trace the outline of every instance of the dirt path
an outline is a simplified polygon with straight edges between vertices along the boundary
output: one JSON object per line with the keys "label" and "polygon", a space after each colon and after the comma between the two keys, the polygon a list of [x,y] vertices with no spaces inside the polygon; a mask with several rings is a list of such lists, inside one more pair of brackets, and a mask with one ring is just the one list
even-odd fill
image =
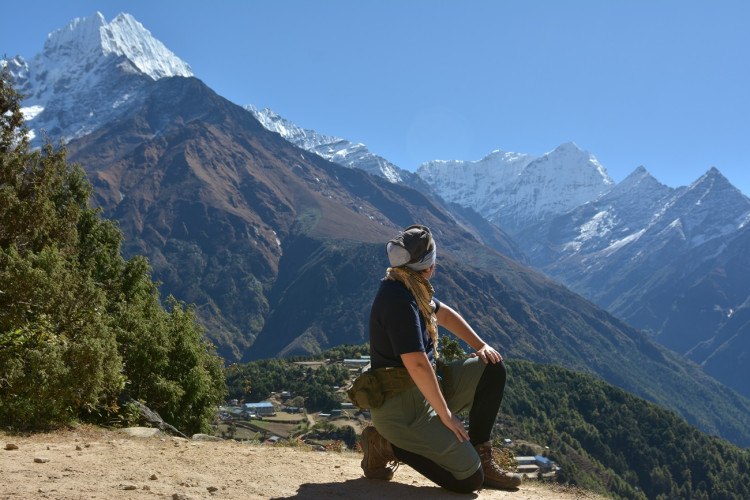
{"label": "dirt path", "polygon": [[355,453],[319,453],[296,447],[246,445],[232,441],[199,441],[160,436],[136,437],[121,432],[84,427],[76,430],[34,435],[23,437],[0,433],[0,498],[26,499],[43,498],[66,499],[151,499],[160,498],[183,499],[215,498],[220,499],[345,499],[369,500],[395,498],[425,500],[470,498],[532,500],[599,498],[579,491],[540,485],[535,481],[527,481],[516,491],[483,490],[473,495],[457,495],[435,486],[407,466],[401,465],[391,483],[363,478],[359,463],[362,456]]}

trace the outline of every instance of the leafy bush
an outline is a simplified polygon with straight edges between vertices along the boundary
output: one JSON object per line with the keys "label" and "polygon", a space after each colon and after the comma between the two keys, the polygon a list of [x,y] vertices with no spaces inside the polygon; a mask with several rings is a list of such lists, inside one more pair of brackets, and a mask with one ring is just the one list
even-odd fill
{"label": "leafy bush", "polygon": [[124,393],[141,400],[161,414],[166,421],[188,433],[206,430],[225,391],[221,363],[212,346],[205,343],[191,308],[168,297],[168,311],[163,308],[146,259],[137,256],[127,262],[120,255],[122,235],[114,222],[102,218],[99,211],[87,205],[93,191],[80,166],[67,164],[65,147],[54,148],[48,141],[40,151],[31,151],[20,111],[20,97],[13,87],[6,67],[0,79],[0,425],[12,429],[54,428],[76,419],[98,422],[118,417],[118,397]]}

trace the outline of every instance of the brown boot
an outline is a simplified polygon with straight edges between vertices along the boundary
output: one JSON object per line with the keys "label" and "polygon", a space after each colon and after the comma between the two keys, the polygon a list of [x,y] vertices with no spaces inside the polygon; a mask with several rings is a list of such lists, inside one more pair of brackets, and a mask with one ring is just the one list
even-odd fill
{"label": "brown boot", "polygon": [[486,442],[475,446],[475,448],[480,457],[484,474],[484,485],[491,487],[503,489],[508,489],[517,488],[522,483],[521,475],[503,470],[495,461],[493,454],[493,449],[490,442]]}
{"label": "brown boot", "polygon": [[394,471],[398,468],[398,461],[389,442],[379,434],[374,426],[368,426],[363,431],[361,437],[361,445],[364,453],[364,457],[361,462],[361,466],[367,478],[388,480],[392,479]]}

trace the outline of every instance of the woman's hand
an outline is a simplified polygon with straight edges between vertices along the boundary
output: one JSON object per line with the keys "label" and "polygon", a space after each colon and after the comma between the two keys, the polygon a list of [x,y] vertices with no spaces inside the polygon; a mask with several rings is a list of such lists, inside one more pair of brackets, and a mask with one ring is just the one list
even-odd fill
{"label": "woman's hand", "polygon": [[441,392],[437,378],[428,358],[424,352],[420,351],[416,352],[401,354],[401,358],[411,377],[427,401],[439,417],[441,421],[447,428],[451,430],[460,441],[468,441],[469,437],[467,432],[461,422],[449,409]]}
{"label": "woman's hand", "polygon": [[440,416],[441,422],[453,432],[460,441],[469,441],[469,437],[467,432],[463,424],[453,413],[449,411],[445,416]]}
{"label": "woman's hand", "polygon": [[490,362],[494,364],[499,362],[503,360],[503,359],[499,352],[492,347],[487,344],[482,344],[484,345],[475,352],[476,353],[471,353],[470,357],[478,357],[483,360],[485,364]]}

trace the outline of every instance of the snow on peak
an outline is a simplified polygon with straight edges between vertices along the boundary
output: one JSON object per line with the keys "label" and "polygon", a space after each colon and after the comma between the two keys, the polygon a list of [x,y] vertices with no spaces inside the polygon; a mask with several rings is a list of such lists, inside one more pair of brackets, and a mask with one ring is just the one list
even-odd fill
{"label": "snow on peak", "polygon": [[64,27],[54,31],[48,35],[47,39],[44,45],[43,54],[53,54],[64,55],[71,57],[85,53],[89,54],[95,51],[101,47],[100,38],[100,29],[107,24],[101,13],[97,12],[96,14],[88,18],[76,18]]}
{"label": "snow on peak", "polygon": [[565,212],[598,197],[612,189],[614,183],[604,168],[593,155],[580,149],[575,143],[569,142],[540,157],[496,151],[477,162],[452,161],[448,162],[436,161],[422,164],[416,172],[444,199],[473,209],[512,234],[515,230],[548,216]]}
{"label": "snow on peak", "polygon": [[405,178],[410,174],[381,157],[370,152],[364,144],[360,143],[355,144],[344,139],[332,136],[327,136],[308,129],[304,129],[292,122],[285,119],[269,108],[258,110],[254,105],[246,105],[245,109],[252,113],[266,129],[280,134],[283,138],[301,148],[314,153],[332,162],[352,168],[358,168],[367,172],[384,178],[393,183],[404,182]]}
{"label": "snow on peak", "polygon": [[603,165],[596,159],[594,155],[580,148],[573,142],[567,142],[559,146],[551,152],[545,154],[543,157],[554,157],[555,160],[565,165],[575,166],[577,168],[582,165],[588,165],[595,169],[595,175],[601,178],[606,185],[613,186],[614,182],[611,178]]}
{"label": "snow on peak", "polygon": [[669,191],[673,190],[662,184],[648,172],[646,168],[642,166],[638,166],[635,170],[613,188],[612,193],[615,194],[632,192],[635,190],[640,190],[648,187],[652,189],[659,189]]}
{"label": "snow on peak", "polygon": [[93,60],[105,58],[109,56],[122,57],[131,63],[133,68],[155,80],[166,77],[177,76],[193,76],[190,66],[172,53],[130,14],[121,13],[108,24],[102,14],[98,12],[89,18],[76,18],[66,26],[51,33],[46,42],[41,57],[50,61],[76,66],[85,61],[87,64]]}
{"label": "snow on peak", "polygon": [[61,137],[69,140],[86,135],[120,114],[129,105],[133,105],[143,93],[143,88],[151,82],[166,77],[193,77],[191,67],[176,56],[130,15],[121,13],[108,24],[101,12],[87,18],[76,18],[65,26],[49,34],[42,51],[27,62],[20,55],[3,63],[8,65],[20,91],[25,95],[23,110],[33,143],[38,143],[40,129],[46,130],[50,138],[56,139]]}
{"label": "snow on peak", "polygon": [[110,23],[100,28],[101,44],[105,56],[111,53],[128,59],[142,72],[155,80],[162,78],[176,76],[189,77],[193,76],[190,66],[165,47],[163,43],[153,37],[149,31],[129,14],[121,13]]}

